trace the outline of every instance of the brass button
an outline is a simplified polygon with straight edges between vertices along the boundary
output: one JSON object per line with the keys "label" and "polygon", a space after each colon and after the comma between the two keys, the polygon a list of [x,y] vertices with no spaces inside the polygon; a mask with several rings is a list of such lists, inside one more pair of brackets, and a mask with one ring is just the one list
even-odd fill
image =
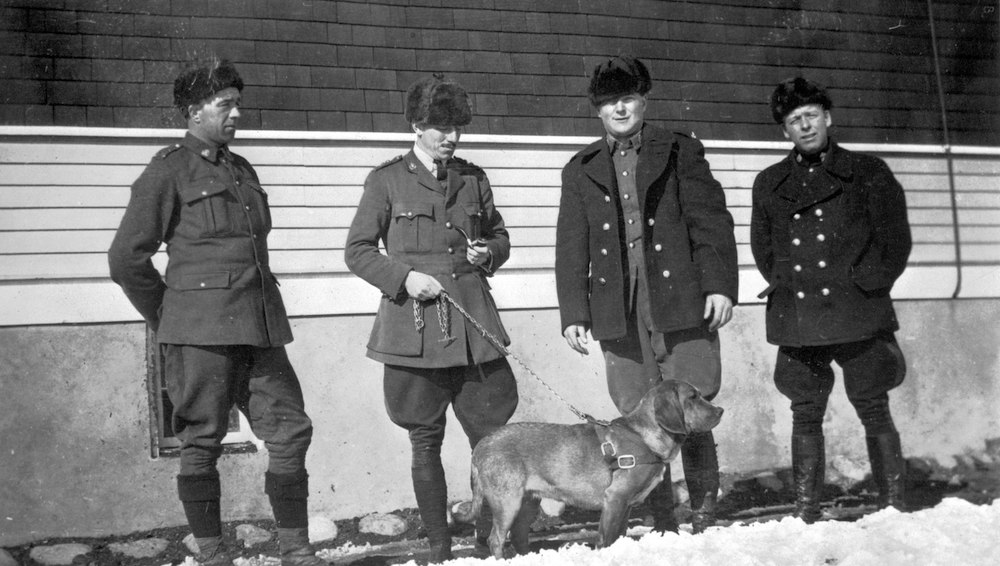
{"label": "brass button", "polygon": [[669,278],[670,276],[671,275],[669,270],[665,270],[662,272],[662,276],[665,278]]}
{"label": "brass button", "polygon": [[654,250],[658,252],[661,251],[662,251],[662,246],[661,244],[657,244],[654,246]]}
{"label": "brass button", "polygon": [[622,175],[627,177],[628,175],[628,171],[624,171],[623,170]]}
{"label": "brass button", "polygon": [[451,276],[451,277],[453,280],[457,280],[458,276],[456,273],[452,273]]}
{"label": "brass button", "polygon": [[630,242],[629,241],[628,246],[630,249],[635,247],[635,246],[634,242]]}
{"label": "brass button", "polygon": [[797,272],[801,272],[802,268],[802,266],[800,265],[795,265],[793,269]]}
{"label": "brass button", "polygon": [[602,227],[604,231],[605,230],[606,231],[610,229],[610,224],[608,223],[604,223]]}
{"label": "brass button", "polygon": [[628,200],[630,199],[630,195],[626,193],[626,194],[623,195],[623,199]]}
{"label": "brass button", "polygon": [[823,210],[821,209],[816,209],[814,212],[815,216],[819,217],[823,216]]}
{"label": "brass button", "polygon": [[793,219],[796,220],[802,219],[801,218],[801,214],[797,213],[793,215]]}
{"label": "brass button", "polygon": [[604,198],[606,202],[610,202],[611,200],[610,196],[606,194]]}
{"label": "brass button", "polygon": [[605,278],[602,277],[598,279],[598,282],[602,285],[606,285],[606,283],[607,283]]}
{"label": "brass button", "polygon": [[207,191],[202,191],[202,196],[207,196]]}
{"label": "brass button", "polygon": [[452,227],[452,223],[449,221],[450,222],[446,222],[445,227],[449,229],[453,228]]}
{"label": "brass button", "polygon": [[449,254],[453,254],[454,252],[454,251],[453,247],[448,247],[447,251],[448,251]]}
{"label": "brass button", "polygon": [[821,260],[817,264],[819,268],[824,268],[828,265],[827,264],[825,261]]}
{"label": "brass button", "polygon": [[792,244],[796,246],[799,246],[801,243],[800,239],[796,238],[795,237],[792,241]]}
{"label": "brass button", "polygon": [[600,251],[601,255],[607,256],[608,254],[608,253],[607,249],[601,249]]}
{"label": "brass button", "polygon": [[203,288],[206,287],[206,283],[205,282],[201,282],[199,286]]}
{"label": "brass button", "polygon": [[406,214],[406,215],[408,218],[412,218],[413,217],[413,213],[412,211],[408,211]]}
{"label": "brass button", "polygon": [[821,291],[822,295],[827,296],[830,294],[830,290],[827,288],[823,288]]}
{"label": "brass button", "polygon": [[805,293],[800,291],[801,292],[796,293],[796,296],[800,299],[804,299],[805,295]]}
{"label": "brass button", "polygon": [[629,219],[628,220],[628,224],[632,225],[633,224],[635,223],[635,220],[631,218]]}
{"label": "brass button", "polygon": [[651,218],[649,218],[647,222],[649,226],[653,226],[655,223],[655,219]]}
{"label": "brass button", "polygon": [[818,234],[817,236],[817,240],[821,242],[825,241],[825,235],[823,234]]}

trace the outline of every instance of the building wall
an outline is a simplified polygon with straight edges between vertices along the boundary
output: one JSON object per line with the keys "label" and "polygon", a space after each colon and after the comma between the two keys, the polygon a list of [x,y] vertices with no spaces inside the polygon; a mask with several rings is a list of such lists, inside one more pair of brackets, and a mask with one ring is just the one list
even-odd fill
{"label": "building wall", "polygon": [[[150,459],[144,361],[145,335],[141,323],[0,328],[0,502],[0,546],[53,537],[120,534],[185,523],[175,492],[176,458]],[[294,341],[289,348],[316,432],[308,457],[311,513],[337,519],[415,506],[409,480],[409,447],[405,432],[390,423],[381,400],[381,365],[364,357],[364,345],[373,318],[369,315],[293,318]],[[998,358],[1000,302],[994,299],[950,301],[930,300],[896,301],[902,329],[897,335],[909,364],[907,380],[891,394],[892,409],[907,457],[925,457],[949,466],[955,456],[983,449],[985,439],[1000,438],[1000,364]],[[764,343],[762,305],[738,306],[732,323],[722,330],[724,385],[716,400],[727,412],[716,431],[723,474],[746,474],[789,466],[791,419],[787,401],[777,393],[771,381],[775,348]],[[571,351],[559,335],[558,311],[547,309],[502,311],[502,317],[513,338],[512,352],[567,402],[601,419],[617,416],[608,398],[598,345],[587,358]],[[869,473],[863,431],[838,379],[824,425],[827,437],[828,481],[850,484]],[[268,518],[269,508],[263,490],[266,450],[254,453],[226,454],[219,460],[223,483],[223,515],[226,520]],[[522,400],[514,419],[572,423],[579,422],[564,404],[517,362],[513,363]],[[468,498],[469,446],[454,418],[450,418],[443,455],[452,499]]]}
{"label": "building wall", "polygon": [[[468,131],[492,134],[595,135],[599,127],[584,96],[590,72],[601,59],[620,53],[633,53],[648,62],[655,80],[652,98],[662,101],[649,116],[711,140],[768,140],[776,136],[765,102],[776,82],[799,72],[831,87],[843,140],[852,142],[943,143],[943,135],[928,3],[922,0],[876,0],[860,3],[833,3],[817,0],[626,0],[611,2],[600,0],[403,0],[283,2],[272,0],[7,0],[0,4],[0,124],[112,127],[175,127],[181,125],[171,100],[172,82],[185,60],[212,55],[233,59],[246,79],[244,128],[269,130],[395,132],[407,130],[401,119],[402,91],[417,78],[440,71],[459,79],[474,95],[476,117]],[[1000,88],[997,3],[978,0],[933,0],[932,4],[940,73],[952,145],[996,145],[1000,135],[1000,112],[993,97]]]}

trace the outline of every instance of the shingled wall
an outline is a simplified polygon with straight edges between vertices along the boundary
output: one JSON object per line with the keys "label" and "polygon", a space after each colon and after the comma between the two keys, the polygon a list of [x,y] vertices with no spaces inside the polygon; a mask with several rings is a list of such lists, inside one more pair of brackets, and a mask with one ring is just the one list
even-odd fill
{"label": "shingled wall", "polygon": [[[649,61],[655,79],[650,118],[717,140],[771,140],[778,136],[766,109],[766,98],[776,81],[801,72],[831,87],[840,139],[854,142],[941,143],[943,138],[926,0],[876,0],[834,3],[820,0],[375,0],[371,2],[308,0],[3,0],[0,10],[0,124],[117,127],[181,127],[171,103],[171,82],[184,60],[213,53],[236,61],[246,81],[244,129],[387,132],[406,130],[401,118],[401,90],[418,77],[439,70],[458,78],[474,93],[477,116],[468,131],[493,134],[594,135],[601,128],[583,96],[589,72],[601,58],[627,51]],[[996,145],[1000,139],[997,3],[980,0],[933,0],[952,144]]]}

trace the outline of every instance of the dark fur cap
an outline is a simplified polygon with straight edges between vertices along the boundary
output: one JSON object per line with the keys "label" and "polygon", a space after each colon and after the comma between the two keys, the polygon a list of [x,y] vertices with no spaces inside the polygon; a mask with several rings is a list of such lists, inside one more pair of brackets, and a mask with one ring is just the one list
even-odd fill
{"label": "dark fur cap", "polygon": [[593,72],[588,89],[588,96],[593,106],[597,107],[606,102],[630,94],[637,93],[644,96],[651,90],[651,79],[648,70],[640,60],[627,55],[623,55],[612,58],[605,62],[596,66]]}
{"label": "dark fur cap", "polygon": [[434,75],[417,81],[408,88],[405,101],[404,116],[409,124],[424,124],[436,126],[465,126],[472,121],[472,108],[470,99],[466,91],[456,82],[444,78],[442,74],[435,73]]}
{"label": "dark fur cap", "polygon": [[804,105],[815,104],[821,105],[826,111],[832,107],[832,102],[823,87],[802,77],[796,77],[787,79],[778,84],[771,96],[770,106],[774,120],[780,124],[786,116],[797,108]]}
{"label": "dark fur cap", "polygon": [[242,91],[244,85],[243,81],[233,65],[227,60],[212,59],[205,62],[198,62],[183,71],[174,81],[174,104],[186,114],[188,105],[196,104],[208,98],[217,92],[232,87]]}

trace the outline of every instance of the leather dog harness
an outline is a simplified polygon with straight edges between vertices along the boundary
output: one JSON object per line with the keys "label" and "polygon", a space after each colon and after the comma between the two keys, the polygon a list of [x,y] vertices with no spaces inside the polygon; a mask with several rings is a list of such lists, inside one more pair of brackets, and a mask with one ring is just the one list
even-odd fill
{"label": "leather dog harness", "polygon": [[595,424],[595,431],[602,442],[600,446],[603,458],[611,470],[630,469],[638,465],[664,464],[662,459],[650,450],[643,441],[640,435],[630,428],[623,419],[619,418],[606,425],[600,424]]}

